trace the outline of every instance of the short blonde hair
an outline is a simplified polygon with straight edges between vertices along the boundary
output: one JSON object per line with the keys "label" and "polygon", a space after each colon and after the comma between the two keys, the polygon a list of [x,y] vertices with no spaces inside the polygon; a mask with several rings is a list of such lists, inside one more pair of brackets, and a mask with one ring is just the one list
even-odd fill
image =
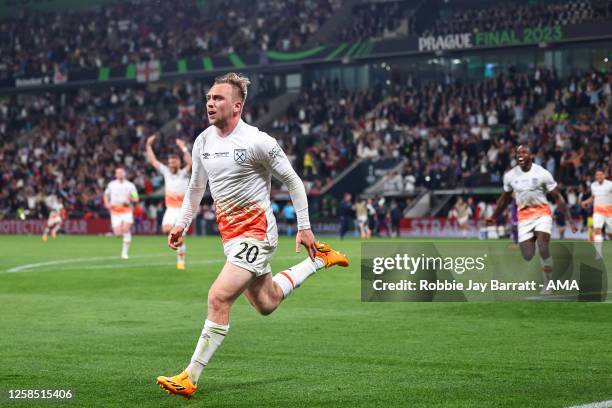
{"label": "short blonde hair", "polygon": [[236,89],[237,89],[241,98],[243,103],[246,99],[247,95],[247,87],[251,84],[250,80],[245,76],[232,72],[231,72],[215,78],[214,84],[229,84]]}

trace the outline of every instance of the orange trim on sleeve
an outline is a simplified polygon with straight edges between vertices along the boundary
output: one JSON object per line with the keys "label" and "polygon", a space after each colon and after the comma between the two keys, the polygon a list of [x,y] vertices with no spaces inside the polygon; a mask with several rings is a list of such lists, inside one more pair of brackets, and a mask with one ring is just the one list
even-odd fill
{"label": "orange trim on sleeve", "polygon": [[518,211],[518,220],[523,221],[537,218],[543,216],[552,216],[552,212],[548,204],[542,204],[533,206],[521,208]]}

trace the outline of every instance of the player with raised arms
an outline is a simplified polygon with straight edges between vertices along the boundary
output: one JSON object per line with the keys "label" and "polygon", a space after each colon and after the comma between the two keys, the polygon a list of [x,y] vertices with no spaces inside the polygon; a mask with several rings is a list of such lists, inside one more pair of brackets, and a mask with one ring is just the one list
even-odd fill
{"label": "player with raised arms", "polygon": [[603,243],[603,238],[602,229],[605,225],[606,231],[609,237],[612,237],[612,181],[606,179],[605,174],[603,170],[597,170],[595,174],[595,181],[590,185],[591,193],[591,197],[581,202],[582,207],[586,208],[593,203],[593,222],[594,234],[593,239],[596,252],[598,257],[603,257],[602,249]]}
{"label": "player with raised arms", "polygon": [[449,214],[449,218],[455,218],[457,222],[458,227],[461,229],[463,237],[467,239],[468,233],[468,227],[469,217],[472,216],[472,212],[471,208],[463,198],[464,197],[458,197],[456,202]]}
{"label": "player with raised arms", "polygon": [[67,216],[66,211],[60,199],[58,199],[56,195],[52,194],[45,199],[45,203],[49,210],[47,225],[44,230],[42,237],[43,242],[48,240],[49,232],[52,238],[53,239],[57,238],[57,234],[61,227],[64,220]]}
{"label": "player with raised arms", "polygon": [[551,294],[547,287],[552,278],[553,262],[549,247],[552,225],[552,212],[546,197],[547,192],[551,194],[559,209],[569,222],[572,232],[577,232],[576,226],[569,213],[567,206],[551,173],[537,164],[532,162],[532,156],[528,147],[524,145],[519,145],[516,151],[518,165],[506,173],[503,178],[503,193],[499,198],[493,214],[487,220],[487,225],[495,225],[495,221],[512,200],[512,192],[516,192],[516,201],[518,209],[518,240],[521,253],[524,259],[528,261],[532,259],[535,254],[535,246],[536,242],[540,254],[544,286],[541,294]]}
{"label": "player with raised arms", "polygon": [[131,227],[133,223],[133,205],[139,201],[138,193],[134,184],[126,179],[125,171],[122,167],[118,167],[115,171],[115,179],[108,184],[103,196],[104,205],[111,214],[111,224],[114,236],[123,236],[123,242],[121,256],[122,259],[128,259],[128,253],[131,242]]}
{"label": "player with raised arms", "polygon": [[[196,385],[203,370],[228,333],[231,306],[242,293],[261,315],[271,314],[290,294],[319,269],[335,265],[348,266],[348,258],[325,244],[317,243],[310,227],[307,196],[303,184],[275,139],[244,122],[241,115],[247,94],[248,78],[232,72],[217,78],[207,94],[206,108],[210,126],[197,137],[192,151],[193,163],[192,175],[182,207],[180,220],[169,233],[168,245],[175,250],[183,244],[185,232],[199,208],[202,197],[208,184],[217,209],[216,216],[226,258],[226,263],[209,290],[207,318],[189,365],[182,373],[172,377],[159,376],[156,383],[169,392],[189,397],[196,393]],[[270,262],[277,246],[278,234],[270,200],[271,182],[272,175],[284,183],[287,188],[297,216],[296,253],[302,244],[310,255],[300,263],[272,276]]]}
{"label": "player with raised arms", "polygon": [[[146,142],[146,153],[147,161],[157,170],[161,173],[164,178],[165,202],[166,210],[162,222],[162,230],[164,234],[168,234],[179,218],[181,207],[189,181],[189,175],[191,168],[192,160],[184,141],[180,139],[176,139],[176,143],[183,155],[185,166],[181,169],[181,161],[179,157],[176,153],[172,152],[167,156],[167,166],[157,160],[153,149],[153,145],[157,135],[151,135]],[[184,243],[177,249],[177,269],[185,269],[185,261],[186,247]]]}

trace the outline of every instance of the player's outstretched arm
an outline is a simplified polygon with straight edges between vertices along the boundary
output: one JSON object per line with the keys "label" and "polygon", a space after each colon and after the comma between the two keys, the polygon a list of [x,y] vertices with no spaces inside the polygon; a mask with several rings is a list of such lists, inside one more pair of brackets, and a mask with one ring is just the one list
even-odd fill
{"label": "player's outstretched arm", "polygon": [[156,135],[152,135],[147,138],[146,143],[146,154],[147,162],[151,164],[155,169],[159,170],[160,166],[160,162],[157,159],[153,150],[152,146],[155,141],[156,137]]}
{"label": "player's outstretched arm", "polygon": [[255,153],[257,160],[259,161],[271,170],[272,174],[286,186],[297,217],[298,233],[296,236],[296,252],[299,252],[300,246],[304,245],[309,252],[309,256],[313,259],[316,251],[316,244],[314,236],[311,230],[308,209],[308,200],[303,182],[292,167],[287,157],[275,139],[265,134],[263,141],[257,145]]}
{"label": "player's outstretched arm", "polygon": [[316,253],[316,240],[314,235],[311,229],[304,229],[297,232],[296,237],[296,253],[300,253],[301,245],[305,247],[308,252],[309,257],[314,261]]}
{"label": "player's outstretched arm", "polygon": [[111,210],[110,200],[107,192],[105,190],[105,193],[103,195],[103,203],[105,208],[109,211]]}
{"label": "player's outstretched arm", "polygon": [[186,147],[186,142],[181,139],[176,138],[176,143],[178,147],[179,147],[183,154],[183,158],[185,165],[184,169],[188,172],[191,171],[192,163],[192,159],[190,154],[187,148]]}
{"label": "player's outstretched arm", "polygon": [[487,218],[486,223],[488,225],[495,225],[497,219],[506,208],[510,202],[512,198],[512,193],[504,191],[497,201],[495,210],[491,217]]}
{"label": "player's outstretched arm", "polygon": [[135,189],[131,192],[130,197],[130,202],[134,204],[139,202],[139,195],[136,189]]}
{"label": "player's outstretched arm", "polygon": [[570,227],[573,233],[577,233],[577,226],[572,218],[568,208],[564,199],[560,192],[558,187],[555,187],[550,193],[555,201],[560,212],[565,215],[566,219],[569,221]]}

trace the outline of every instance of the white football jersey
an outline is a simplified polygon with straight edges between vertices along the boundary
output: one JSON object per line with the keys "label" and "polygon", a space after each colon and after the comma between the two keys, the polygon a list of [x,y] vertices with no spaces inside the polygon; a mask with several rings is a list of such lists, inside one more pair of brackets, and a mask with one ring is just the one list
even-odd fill
{"label": "white football jersey", "polygon": [[117,180],[113,180],[108,185],[104,193],[104,194],[108,196],[111,207],[111,214],[115,215],[127,213],[132,211],[131,198],[132,194],[137,194],[137,190],[134,184],[128,180],[124,180],[121,182]]}
{"label": "white football jersey", "polygon": [[183,204],[179,223],[186,227],[191,222],[207,183],[215,203],[217,221],[223,243],[238,237],[245,237],[268,241],[275,246],[278,238],[276,223],[271,206],[270,198],[272,174],[287,186],[298,215],[298,229],[310,228],[308,217],[308,206],[303,184],[291,166],[289,161],[275,139],[240,120],[233,132],[225,137],[219,136],[217,128],[211,125],[199,135],[194,144],[192,174],[188,193]]}
{"label": "white football jersey", "polygon": [[510,192],[514,191],[516,194],[516,201],[518,209],[518,219],[521,221],[536,218],[547,215],[552,215],[545,193],[551,192],[557,185],[550,172],[539,165],[532,163],[530,170],[525,173],[518,165],[505,174],[503,180],[503,188],[505,192]]}
{"label": "white football jersey", "polygon": [[166,208],[180,208],[182,204],[189,181],[189,173],[184,169],[179,169],[176,173],[172,173],[168,167],[160,163],[159,171],[163,175],[164,179],[165,201]]}
{"label": "white football jersey", "polygon": [[605,179],[601,184],[596,181],[591,184],[591,191],[594,199],[593,204],[594,207],[593,212],[596,214],[601,214],[605,216],[612,217],[612,181]]}

